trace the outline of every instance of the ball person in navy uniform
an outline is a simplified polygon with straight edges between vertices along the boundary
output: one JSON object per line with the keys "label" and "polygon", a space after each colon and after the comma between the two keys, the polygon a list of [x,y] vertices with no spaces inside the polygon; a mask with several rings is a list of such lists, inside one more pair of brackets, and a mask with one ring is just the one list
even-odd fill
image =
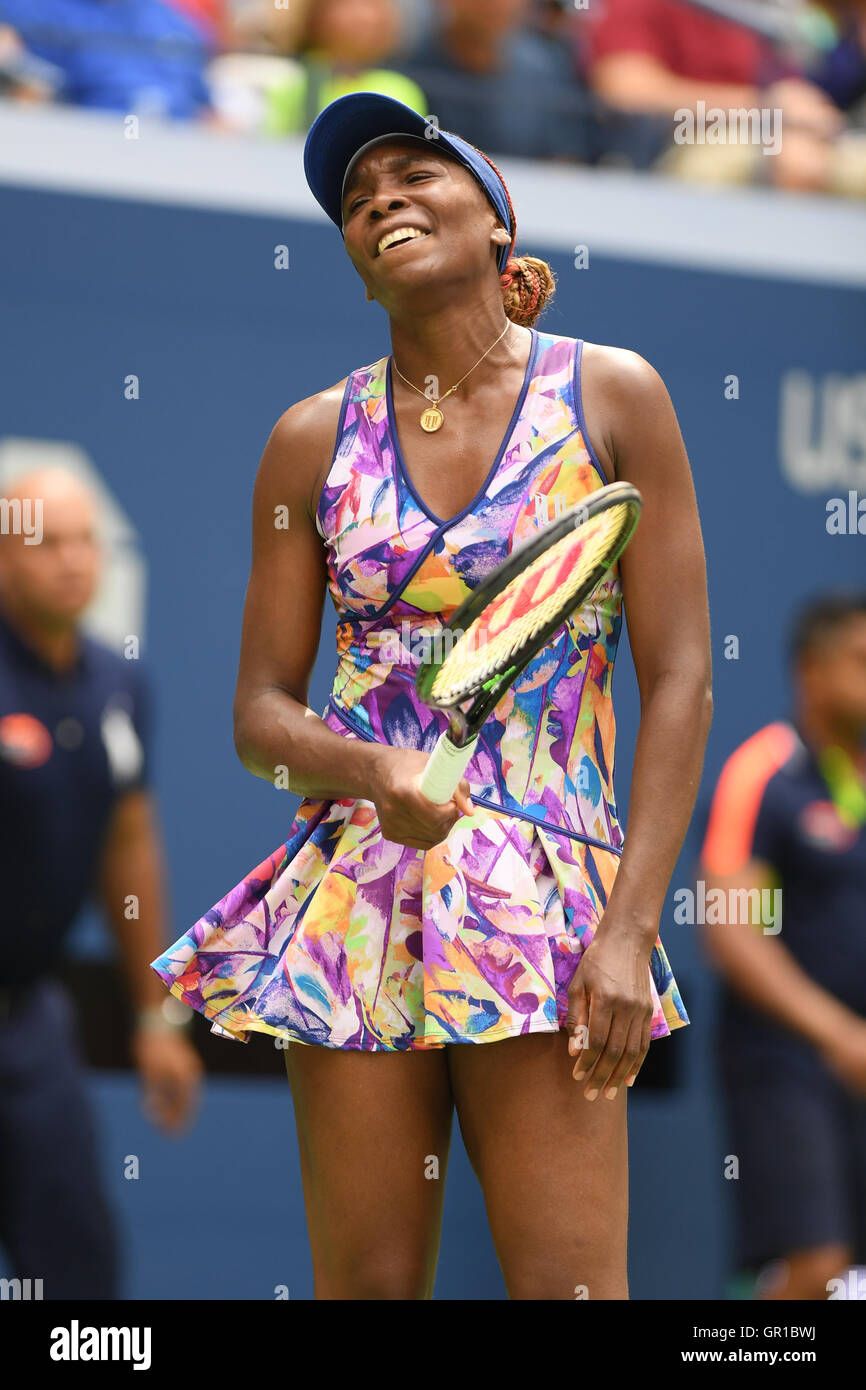
{"label": "ball person in navy uniform", "polygon": [[139,660],[127,660],[79,632],[78,619],[94,595],[101,569],[94,500],[74,474],[52,467],[18,479],[0,498],[0,943],[0,1240],[17,1279],[42,1280],[42,1298],[119,1298],[121,1264],[111,1206],[102,1187],[98,1144],[71,1000],[54,976],[64,938],[84,903],[97,900],[115,934],[137,1025],[131,1042],[147,1115],[168,1133],[188,1122],[198,1094],[202,1065],[189,1039],[163,1013],[164,990],[147,965],[166,940],[161,848],[147,773],[148,695]]}
{"label": "ball person in navy uniform", "polygon": [[737,1180],[732,1183],[736,1215],[735,1258],[741,1280],[764,1298],[827,1300],[840,1281],[847,1290],[850,1266],[866,1264],[866,592],[821,596],[801,609],[792,629],[790,651],[794,688],[793,715],[760,728],[729,757],[716,787],[701,859],[708,892],[719,887],[732,909],[702,929],[706,948],[723,977],[715,1047],[730,1152],[740,1159]]}

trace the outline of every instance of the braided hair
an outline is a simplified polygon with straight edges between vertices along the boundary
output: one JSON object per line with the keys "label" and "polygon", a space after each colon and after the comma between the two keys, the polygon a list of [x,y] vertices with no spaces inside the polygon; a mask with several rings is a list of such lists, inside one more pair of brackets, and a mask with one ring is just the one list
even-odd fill
{"label": "braided hair", "polygon": [[541,314],[555,293],[555,276],[547,262],[532,256],[522,256],[516,257],[512,254],[516,240],[516,218],[508,189],[501,173],[491,159],[483,151],[477,150],[495,172],[504,190],[511,219],[512,235],[508,258],[500,278],[506,317],[521,326],[531,326]]}

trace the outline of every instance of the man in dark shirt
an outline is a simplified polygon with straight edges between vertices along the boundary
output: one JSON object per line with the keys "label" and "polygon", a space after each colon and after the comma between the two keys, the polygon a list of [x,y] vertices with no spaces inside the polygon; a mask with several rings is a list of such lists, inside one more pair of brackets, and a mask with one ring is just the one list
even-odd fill
{"label": "man in dark shirt", "polygon": [[401,70],[418,82],[427,97],[429,111],[443,129],[455,131],[492,155],[537,159],[562,158],[585,160],[590,156],[593,136],[586,111],[588,101],[567,46],[528,25],[531,7],[527,0],[494,0],[483,5],[476,0],[438,0],[431,32],[425,33],[416,50],[398,64]]}
{"label": "man in dark shirt", "polygon": [[46,469],[22,479],[0,499],[0,881],[0,1237],[19,1279],[41,1280],[43,1298],[117,1298],[119,1261],[112,1214],[99,1180],[98,1151],[71,1002],[54,976],[65,936],[87,899],[99,899],[116,937],[137,1020],[132,1045],[148,1115],[168,1131],[178,1128],[191,1112],[202,1070],[197,1052],[164,1010],[165,991],[147,966],[166,940],[160,843],[148,781],[148,694],[138,661],[116,654],[81,634],[76,623],[93,596],[100,568],[93,501],[81,483],[65,470]]}
{"label": "man in dark shirt", "polygon": [[800,615],[792,639],[796,707],[792,721],[770,724],[748,739],[727,761],[716,788],[702,854],[707,950],[723,977],[717,1036],[717,1053],[732,1153],[740,1164],[734,1185],[738,1218],[737,1260],[741,1270],[757,1273],[759,1293],[788,1300],[852,1296],[835,1283],[853,1263],[866,1263],[866,747],[866,596],[818,599]]}

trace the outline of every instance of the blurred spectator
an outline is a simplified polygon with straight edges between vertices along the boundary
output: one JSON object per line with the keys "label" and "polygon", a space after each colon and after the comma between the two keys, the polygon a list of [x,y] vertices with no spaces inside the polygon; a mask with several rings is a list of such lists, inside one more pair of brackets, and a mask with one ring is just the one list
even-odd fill
{"label": "blurred spectator", "polygon": [[742,744],[727,761],[716,788],[701,858],[706,902],[704,943],[723,980],[714,1041],[727,1121],[724,1152],[737,1157],[739,1167],[731,1184],[736,1200],[736,1262],[741,1276],[753,1276],[757,1294],[778,1299],[827,1299],[829,1281],[866,1260],[866,594],[816,599],[798,615],[791,641],[793,717],[767,725]]}
{"label": "blurred spectator", "polygon": [[452,130],[492,154],[534,158],[588,158],[589,132],[581,87],[569,49],[559,39],[529,24],[534,12],[529,0],[437,0],[433,29],[400,66],[420,83],[427,95],[429,113],[435,114],[442,128]]}
{"label": "blurred spectator", "polygon": [[826,7],[834,19],[838,41],[810,68],[810,76],[840,109],[857,117],[860,123],[866,124],[866,110],[863,105],[866,94],[866,0],[841,0],[840,4],[830,0]]}
{"label": "blurred spectator", "polygon": [[734,22],[715,16],[684,0],[600,0],[580,16],[580,52],[590,86],[611,107],[637,112],[667,112],[673,118],[675,111],[696,110],[700,101],[706,109],[782,111],[779,152],[765,157],[759,143],[747,140],[685,142],[668,150],[663,166],[676,174],[722,182],[764,178],[783,188],[819,191],[835,189],[834,146],[844,128],[844,119],[828,95],[779,55],[768,40]]}
{"label": "blurred spectator", "polygon": [[62,85],[63,75],[59,69],[29,53],[16,31],[9,25],[0,23],[0,94],[21,101],[43,101],[53,99]]}
{"label": "blurred spectator", "polygon": [[164,0],[44,0],[0,0],[0,23],[11,26],[31,56],[54,66],[59,75],[56,99],[81,106],[128,112],[147,112],[184,120],[208,114],[209,95],[202,75],[213,45],[198,23]]}
{"label": "blurred spectator", "polygon": [[747,104],[758,88],[794,71],[780,64],[769,41],[742,27],[683,0],[599,0],[580,15],[577,30],[583,64],[588,71],[594,88],[614,104],[640,110],[667,109],[693,103],[699,96],[710,105],[722,106]]}
{"label": "blurred spectator", "polygon": [[323,108],[337,98],[355,91],[375,91],[396,98],[425,115],[427,102],[420,86],[388,63],[401,46],[404,13],[398,0],[317,0],[296,10],[289,26],[276,10],[274,22],[259,29],[259,38],[270,38],[273,49],[282,44],[283,56],[230,54],[215,60],[207,71],[215,105],[222,116],[237,125],[279,135],[306,131]]}
{"label": "blurred spectator", "polygon": [[[287,8],[276,8],[273,0],[230,0],[228,23],[234,38],[229,46],[246,51],[262,51],[284,55],[297,53],[309,25],[313,0],[292,0]],[[392,51],[393,55],[401,55],[413,48],[423,34],[429,31],[434,0],[394,0],[399,18],[398,31]]]}
{"label": "blurred spectator", "polygon": [[568,0],[532,0],[528,17],[528,21],[532,28],[552,38],[569,44],[575,17],[575,6]]}

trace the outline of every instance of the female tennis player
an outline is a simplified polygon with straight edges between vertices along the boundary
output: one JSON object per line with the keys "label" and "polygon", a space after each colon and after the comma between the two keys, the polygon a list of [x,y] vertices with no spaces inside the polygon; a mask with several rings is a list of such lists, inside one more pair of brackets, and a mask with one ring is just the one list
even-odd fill
{"label": "female tennis player", "polygon": [[[152,965],[173,993],[209,1017],[215,1031],[246,1042],[254,1031],[282,1040],[294,1102],[317,1299],[432,1298],[453,1108],[481,1187],[508,1295],[512,1299],[627,1299],[627,1095],[651,1044],[689,1021],[658,934],[660,912],[696,795],[711,707],[708,617],[702,540],[688,461],[669,396],[657,373],[637,354],[535,329],[554,282],[544,261],[514,255],[517,222],[502,177],[484,154],[392,99],[363,92],[336,100],[317,119],[306,140],[305,169],[313,193],[337,226],[364,287],[389,316],[392,352],[287,409],[274,426],[260,464],[253,501],[253,550],[235,707],[236,749],[250,772],[304,796],[287,840]],[[458,790],[443,806],[424,796],[418,781],[448,716],[420,701],[414,678],[436,632],[486,574],[560,511],[619,478],[643,494],[642,519],[625,555],[519,677],[485,724]],[[614,720],[610,687],[624,599],[642,704],[625,842],[613,791]],[[322,716],[306,707],[326,587],[339,615],[337,672]]]}

